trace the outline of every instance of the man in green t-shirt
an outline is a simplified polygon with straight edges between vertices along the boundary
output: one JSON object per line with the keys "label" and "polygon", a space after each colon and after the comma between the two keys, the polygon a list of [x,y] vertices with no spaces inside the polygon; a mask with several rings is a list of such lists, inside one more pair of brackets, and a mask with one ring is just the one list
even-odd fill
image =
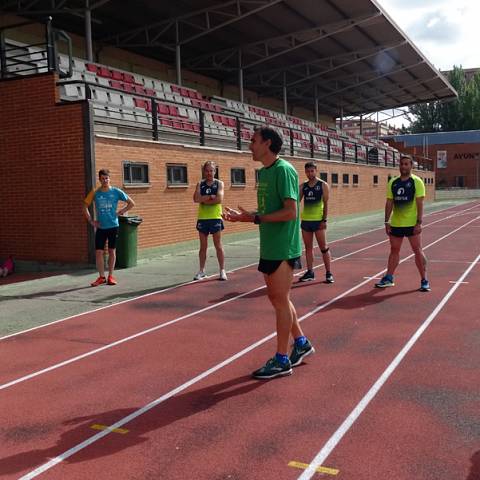
{"label": "man in green t-shirt", "polygon": [[425,194],[425,186],[421,178],[411,173],[413,165],[410,157],[402,156],[399,163],[400,175],[389,180],[387,187],[387,198],[385,208],[385,228],[390,240],[391,247],[386,275],[375,285],[378,289],[394,286],[394,272],[399,263],[400,251],[404,236],[407,237],[415,256],[415,262],[421,277],[420,291],[430,291],[430,285],[426,275],[427,260],[422,248],[421,239],[423,212],[423,205]]}
{"label": "man in green t-shirt", "polygon": [[[297,172],[290,163],[278,157],[283,142],[281,137],[275,129],[264,126],[256,129],[250,144],[253,160],[261,162],[263,166],[259,172],[257,196],[258,206],[257,211],[249,212],[241,207],[237,210],[226,207],[223,219],[234,222],[253,222],[260,227],[260,259],[258,268],[264,275],[268,296],[275,310],[277,330],[277,352],[264,366],[252,373],[254,377],[260,379],[268,379],[291,374],[293,366],[301,364],[304,358],[315,351],[308,339],[304,336],[299,324],[295,309],[290,299],[290,291],[293,278],[293,268],[300,268],[301,247],[299,221],[299,197]],[[294,345],[289,357],[288,352],[290,333],[294,340]]]}

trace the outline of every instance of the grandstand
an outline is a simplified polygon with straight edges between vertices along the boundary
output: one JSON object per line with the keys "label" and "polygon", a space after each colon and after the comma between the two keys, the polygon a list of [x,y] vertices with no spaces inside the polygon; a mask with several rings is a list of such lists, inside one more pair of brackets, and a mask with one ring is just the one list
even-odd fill
{"label": "grandstand", "polygon": [[[167,21],[153,22],[133,16],[128,3],[100,0],[92,10],[101,26],[102,45],[116,45],[115,54],[93,60],[91,31],[85,30],[85,58],[78,54],[78,22],[70,10],[43,8],[41,12],[59,15],[44,25],[33,19],[36,11],[10,3],[4,11],[17,16],[1,29],[1,62],[0,103],[4,141],[0,147],[6,170],[4,193],[11,202],[4,211],[19,211],[19,218],[3,214],[1,220],[11,234],[2,237],[0,252],[14,253],[19,258],[49,261],[85,261],[92,256],[91,235],[76,208],[85,192],[95,184],[95,170],[109,166],[115,183],[123,185],[137,201],[137,212],[146,219],[140,233],[141,249],[195,237],[191,193],[200,175],[199,165],[206,159],[216,159],[228,187],[226,203],[246,205],[254,200],[256,172],[247,151],[254,126],[266,123],[278,127],[284,138],[284,154],[301,172],[304,159],[318,159],[323,175],[334,186],[353,187],[332,192],[334,213],[341,214],[378,208],[383,197],[383,180],[395,173],[400,151],[379,140],[350,135],[335,126],[335,117],[451,97],[456,93],[374,1],[342,2],[342,8],[325,0],[313,10],[311,1],[264,0],[255,8],[248,2],[205,2],[203,10],[168,5],[163,2],[141,2],[145,8],[181,27],[185,40],[176,39],[174,60],[171,55],[171,26]],[[119,68],[119,58],[134,54],[136,61],[175,62],[176,81],[150,73],[145,67]],[[201,81],[206,70],[220,83],[232,82],[232,70],[239,74],[239,83],[231,99]],[[415,163],[433,191],[432,163],[419,156]],[[15,177],[30,173],[34,177],[19,192]],[[152,50],[148,39],[138,40],[138,36],[152,34],[155,29],[158,49]],[[197,82],[184,85],[187,71],[196,72]],[[200,29],[196,15],[206,16],[211,26]],[[56,185],[55,205],[61,205],[60,212],[51,206],[51,185]],[[48,209],[52,228],[37,220]],[[32,191],[41,196],[23,212],[20,205],[29,205]],[[178,230],[178,216],[183,217],[190,228]],[[221,9],[229,21],[222,21],[213,15]],[[231,58],[235,51],[242,53],[239,66]],[[73,172],[65,186],[61,171]],[[117,18],[123,27],[116,30],[111,18]],[[24,226],[30,214],[34,218],[29,229]],[[252,98],[259,102],[246,101],[245,92]],[[234,225],[232,231],[249,227]],[[72,228],[77,239],[71,243]]]}

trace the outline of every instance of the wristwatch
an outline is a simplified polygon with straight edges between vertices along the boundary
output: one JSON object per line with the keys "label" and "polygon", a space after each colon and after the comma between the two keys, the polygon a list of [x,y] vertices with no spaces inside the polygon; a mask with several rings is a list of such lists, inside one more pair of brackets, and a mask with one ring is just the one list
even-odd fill
{"label": "wristwatch", "polygon": [[255,214],[253,223],[259,225],[261,222],[260,216],[257,214]]}

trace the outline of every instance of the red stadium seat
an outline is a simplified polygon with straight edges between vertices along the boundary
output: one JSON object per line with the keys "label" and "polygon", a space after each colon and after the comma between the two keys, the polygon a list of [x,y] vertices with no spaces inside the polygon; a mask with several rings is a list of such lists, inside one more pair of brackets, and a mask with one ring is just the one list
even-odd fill
{"label": "red stadium seat", "polygon": [[86,64],[87,71],[95,73],[97,73],[98,69],[98,67],[96,65],[92,64]]}
{"label": "red stadium seat", "polygon": [[124,81],[127,83],[135,83],[135,79],[133,75],[126,73],[124,73]]}
{"label": "red stadium seat", "polygon": [[112,73],[112,77],[115,81],[116,80],[124,81],[124,74],[121,72],[113,70]]}
{"label": "red stadium seat", "polygon": [[112,71],[105,67],[100,67],[97,72],[98,75],[102,77],[108,78],[112,78]]}
{"label": "red stadium seat", "polygon": [[142,94],[146,94],[146,91],[144,87],[137,84],[136,85],[135,83],[134,88],[135,93]]}
{"label": "red stadium seat", "polygon": [[124,86],[123,86],[122,82],[113,80],[110,80],[109,83],[112,88],[114,88],[124,90]]}

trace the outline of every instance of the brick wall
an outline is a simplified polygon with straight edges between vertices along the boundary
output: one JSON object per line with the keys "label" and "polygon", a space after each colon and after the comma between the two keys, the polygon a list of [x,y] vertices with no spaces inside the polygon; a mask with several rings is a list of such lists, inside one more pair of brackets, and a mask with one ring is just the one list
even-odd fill
{"label": "brick wall", "polygon": [[83,262],[87,260],[86,223],[82,220],[81,201],[84,195],[84,135],[82,119],[83,104],[59,105],[55,75],[46,74],[0,82],[0,176],[1,180],[0,237],[0,258],[10,253],[19,259],[28,260],[68,262],[73,261]]}
{"label": "brick wall", "polygon": [[[136,201],[136,208],[131,212],[142,216],[144,221],[139,230],[139,248],[145,248],[198,238],[195,228],[197,208],[192,199],[195,187],[201,176],[201,165],[208,160],[214,160],[219,167],[219,177],[225,184],[225,205],[235,207],[239,204],[248,209],[254,209],[256,205],[255,170],[262,165],[252,161],[250,153],[228,152],[192,147],[158,144],[147,141],[133,141],[102,137],[96,137],[96,168],[110,168],[113,183],[123,189]],[[382,209],[385,201],[385,188],[388,176],[398,174],[397,169],[352,164],[340,162],[329,162],[321,161],[318,166],[319,172],[327,172],[329,183],[333,172],[338,174],[339,184],[331,187],[330,217],[374,210]],[[129,188],[122,185],[122,161],[149,163],[150,186],[142,188]],[[188,187],[167,187],[166,168],[167,163],[187,164],[188,168]],[[242,167],[246,169],[246,187],[231,186],[230,169],[234,167]],[[225,234],[257,228],[249,224],[227,224]],[[286,157],[296,167],[302,182],[305,159],[294,159]],[[433,200],[433,185],[427,187],[427,200]],[[421,178],[433,177],[433,172],[416,172]],[[344,186],[342,182],[343,174],[349,174],[349,184]],[[359,186],[353,186],[353,174],[359,175]],[[373,184],[373,175],[378,175],[378,185]]]}
{"label": "brick wall", "polygon": [[[480,186],[480,143],[466,143],[464,144],[430,144],[428,147],[428,155],[433,161],[436,177],[436,181],[437,187],[453,187],[458,186],[456,183],[456,177],[464,177],[464,187],[471,189],[478,189]],[[406,147],[403,142],[388,142],[403,152],[420,155],[423,155],[423,147]],[[443,169],[437,169],[437,151],[447,151],[447,168]]]}

